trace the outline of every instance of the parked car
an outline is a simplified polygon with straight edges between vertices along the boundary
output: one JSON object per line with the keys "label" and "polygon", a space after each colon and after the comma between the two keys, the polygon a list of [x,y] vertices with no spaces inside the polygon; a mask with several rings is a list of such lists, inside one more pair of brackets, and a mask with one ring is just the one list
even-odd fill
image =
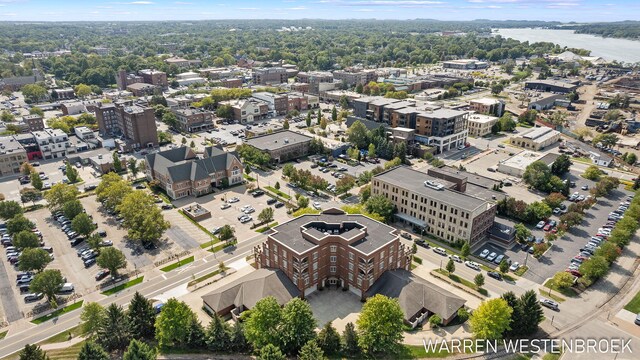
{"label": "parked car", "polygon": [[440,255],[445,256],[447,255],[446,250],[440,247],[436,247],[432,249],[434,252]]}
{"label": "parked car", "polygon": [[502,255],[497,256],[495,260],[494,259],[494,263],[499,264],[500,264],[502,260],[503,260],[505,256],[501,254]]}
{"label": "parked car", "polygon": [[541,305],[557,311],[559,310],[559,306],[557,302],[547,299],[541,299],[540,302]]}
{"label": "parked car", "polygon": [[450,259],[456,262],[461,263],[462,263],[462,259],[457,255],[449,255],[449,259]]}
{"label": "parked car", "polygon": [[497,256],[498,255],[494,252],[492,252],[486,259],[491,262],[495,260]]}
{"label": "parked car", "polygon": [[285,204],[283,202],[277,201],[279,202],[276,202],[274,206],[277,208],[283,207]]}
{"label": "parked car", "polygon": [[539,221],[536,226],[537,229],[542,229],[545,225],[545,221]]}
{"label": "parked car", "polygon": [[24,297],[24,301],[27,303],[36,301],[41,300],[44,296],[44,294],[42,293],[30,293],[32,294],[28,294]]}
{"label": "parked car", "polygon": [[428,243],[423,239],[418,239],[420,238],[414,240],[414,241],[417,245],[428,249],[430,247]]}
{"label": "parked car", "polygon": [[27,275],[22,277],[17,280],[17,285],[25,284],[29,284],[34,279],[33,275]]}
{"label": "parked car", "polygon": [[321,210],[322,209],[320,203],[318,202],[314,202],[313,204],[313,208],[317,210]]}
{"label": "parked car", "polygon": [[277,201],[277,199],[273,198],[271,198],[267,200],[267,204],[270,205],[272,205],[276,203]]}
{"label": "parked car", "polygon": [[488,249],[484,249],[479,256],[479,257],[484,259],[485,258],[489,255],[489,251]]}
{"label": "parked car", "polygon": [[110,240],[103,240],[100,244],[101,247],[108,247],[113,246],[113,242]]}
{"label": "parked car", "polygon": [[499,273],[494,271],[490,271],[486,273],[488,276],[497,280],[502,280],[502,275]]}
{"label": "parked car", "polygon": [[95,280],[98,281],[102,280],[103,279],[110,274],[110,271],[107,269],[101,269],[95,276]]}
{"label": "parked car", "polygon": [[234,197],[227,200],[227,201],[229,204],[238,202],[241,200],[237,197]]}
{"label": "parked car", "polygon": [[89,268],[90,267],[96,263],[96,259],[95,258],[91,258],[83,261],[85,268]]}
{"label": "parked car", "polygon": [[509,268],[510,271],[514,272],[516,271],[520,268],[520,264],[517,262],[513,262]]}
{"label": "parked car", "polygon": [[171,204],[163,204],[161,207],[161,209],[165,210],[169,210],[174,208],[175,207]]}
{"label": "parked car", "polygon": [[476,263],[471,261],[465,261],[464,264],[468,267],[475,270],[480,271],[480,267],[479,264]]}

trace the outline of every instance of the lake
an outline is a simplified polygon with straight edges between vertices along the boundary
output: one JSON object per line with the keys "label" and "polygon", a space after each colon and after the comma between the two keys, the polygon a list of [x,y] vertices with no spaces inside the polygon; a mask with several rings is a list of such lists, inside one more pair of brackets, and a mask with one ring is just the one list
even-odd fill
{"label": "lake", "polygon": [[625,39],[605,38],[588,34],[577,34],[572,30],[533,29],[529,28],[515,28],[511,29],[498,29],[498,32],[493,34],[521,41],[527,41],[531,43],[538,42],[551,42],[562,46],[586,49],[591,51],[591,56],[598,56],[610,61],[615,60],[620,62],[631,63],[640,62],[640,41],[629,40]]}

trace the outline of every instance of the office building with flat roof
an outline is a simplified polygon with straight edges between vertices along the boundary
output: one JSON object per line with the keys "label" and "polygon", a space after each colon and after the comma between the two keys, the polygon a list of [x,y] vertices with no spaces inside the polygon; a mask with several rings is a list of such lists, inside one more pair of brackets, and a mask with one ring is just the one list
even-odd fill
{"label": "office building with flat roof", "polygon": [[561,138],[560,132],[547,127],[537,127],[512,137],[510,140],[513,145],[518,146],[530,150],[538,151],[559,142]]}
{"label": "office building with flat roof", "polygon": [[312,138],[302,134],[287,130],[271,133],[269,134],[250,138],[245,141],[246,144],[264,152],[268,153],[273,162],[281,162],[291,160],[308,155],[310,145]]}
{"label": "office building with flat roof", "polygon": [[0,176],[3,176],[20,174],[20,168],[22,164],[29,161],[27,153],[21,144],[12,136],[4,136],[0,138]]}
{"label": "office building with flat roof", "polygon": [[468,120],[468,126],[469,136],[476,137],[482,137],[491,134],[492,128],[498,121],[499,118],[495,116],[485,115],[481,113],[475,113],[469,115]]}

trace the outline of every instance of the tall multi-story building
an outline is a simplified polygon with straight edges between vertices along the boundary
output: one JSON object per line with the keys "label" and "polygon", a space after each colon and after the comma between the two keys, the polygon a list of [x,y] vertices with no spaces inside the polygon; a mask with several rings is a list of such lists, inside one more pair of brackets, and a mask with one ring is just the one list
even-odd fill
{"label": "tall multi-story building", "polygon": [[194,132],[208,130],[214,127],[214,123],[213,122],[214,116],[213,112],[202,109],[190,107],[192,108],[184,108],[170,109],[176,115],[177,123],[179,130],[185,132]]}
{"label": "tall multi-story building", "polygon": [[264,85],[273,84],[280,84],[288,82],[288,73],[286,69],[282,67],[273,67],[269,68],[261,68],[253,69],[252,78],[254,84]]}
{"label": "tall multi-story building", "polygon": [[376,81],[378,77],[375,70],[356,70],[352,71],[344,70],[338,70],[333,72],[333,78],[343,82],[350,86],[356,85],[358,84],[365,85],[372,81]]}
{"label": "tall multi-story building", "polygon": [[438,153],[454,149],[458,147],[465,146],[468,134],[468,112],[449,109],[438,109],[430,112],[424,111],[416,114],[416,133],[425,137],[428,145],[436,147]]}
{"label": "tall multi-story building", "polygon": [[20,174],[20,168],[23,163],[28,161],[27,153],[20,143],[12,136],[0,137],[0,176]]}
{"label": "tall multi-story building", "polygon": [[64,158],[68,153],[70,146],[68,135],[60,129],[56,129],[46,128],[45,130],[33,132],[33,134],[40,149],[43,158],[47,159]]}
{"label": "tall multi-story building", "polygon": [[376,175],[372,180],[371,195],[381,195],[387,198],[398,208],[395,215],[398,219],[423,230],[427,233],[452,243],[458,241],[468,242],[472,245],[487,238],[489,229],[493,224],[496,212],[496,204],[486,200],[464,193],[459,184],[431,176],[419,171],[404,166],[400,166]]}
{"label": "tall multi-story building", "polygon": [[113,136],[121,133],[118,124],[118,112],[116,106],[112,103],[99,103],[95,110],[96,119],[99,127],[99,131],[102,136]]}
{"label": "tall multi-story building", "polygon": [[120,144],[121,150],[126,151],[133,149],[158,145],[157,128],[155,121],[155,116],[153,108],[133,105],[129,102],[115,104],[111,103],[98,105],[95,110],[100,134],[105,137],[123,137],[123,141]]}
{"label": "tall multi-story building", "polygon": [[469,135],[473,137],[480,137],[485,136],[491,133],[492,128],[498,121],[498,117],[487,115],[481,114],[470,114],[468,120],[468,125]]}
{"label": "tall multi-story building", "polygon": [[313,71],[311,72],[299,72],[296,77],[298,82],[303,83],[309,84],[309,92],[313,94],[318,94],[322,91],[330,90],[335,88],[334,83],[334,78],[332,72]]}
{"label": "tall multi-story building", "polygon": [[412,255],[410,249],[400,243],[398,230],[363,215],[350,215],[339,209],[327,209],[320,214],[314,215],[304,215],[275,227],[264,243],[253,250],[257,265],[263,268],[280,269],[300,291],[303,296],[307,296],[319,288],[330,286],[339,286],[363,297],[366,292],[383,273],[389,270],[402,269],[409,270]]}
{"label": "tall multi-story building", "polygon": [[143,69],[138,72],[141,77],[145,83],[153,85],[160,87],[164,89],[168,88],[167,74],[164,72],[152,69]]}
{"label": "tall multi-story building", "polygon": [[142,76],[127,73],[127,71],[123,69],[117,71],[116,76],[116,80],[117,86],[119,90],[126,90],[127,86],[137,83],[142,83],[143,80]]}
{"label": "tall multi-story building", "polygon": [[470,109],[480,114],[492,115],[499,117],[503,115],[505,107],[505,104],[503,100],[487,98],[483,98],[479,99],[469,100]]}

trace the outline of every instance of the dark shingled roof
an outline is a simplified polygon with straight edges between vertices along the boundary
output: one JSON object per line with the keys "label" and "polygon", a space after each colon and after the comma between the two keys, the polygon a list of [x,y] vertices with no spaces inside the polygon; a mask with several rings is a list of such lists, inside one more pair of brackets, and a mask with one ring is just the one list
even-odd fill
{"label": "dark shingled roof", "polygon": [[176,182],[188,180],[198,180],[207,178],[209,175],[221,170],[227,169],[231,163],[238,155],[234,152],[227,152],[217,147],[205,147],[204,158],[201,159],[197,158],[195,152],[188,147],[179,147],[156,153],[148,154],[145,159],[147,166],[151,167],[155,172],[166,174],[171,178],[172,182]]}
{"label": "dark shingled roof", "polygon": [[390,270],[383,273],[370,289],[366,293],[367,297],[377,294],[381,294],[391,298],[397,298],[407,321],[423,309],[427,310],[438,315],[443,319],[450,319],[467,301],[459,297],[454,294],[431,283],[426,280],[416,276],[408,271],[400,269],[401,270]]}
{"label": "dark shingled roof", "polygon": [[258,301],[266,297],[271,296],[275,298],[280,305],[283,305],[293,298],[300,296],[300,292],[290,279],[280,270],[259,269],[228,284],[206,295],[202,296],[203,302],[214,311],[219,312],[231,306],[249,309],[253,308]]}

